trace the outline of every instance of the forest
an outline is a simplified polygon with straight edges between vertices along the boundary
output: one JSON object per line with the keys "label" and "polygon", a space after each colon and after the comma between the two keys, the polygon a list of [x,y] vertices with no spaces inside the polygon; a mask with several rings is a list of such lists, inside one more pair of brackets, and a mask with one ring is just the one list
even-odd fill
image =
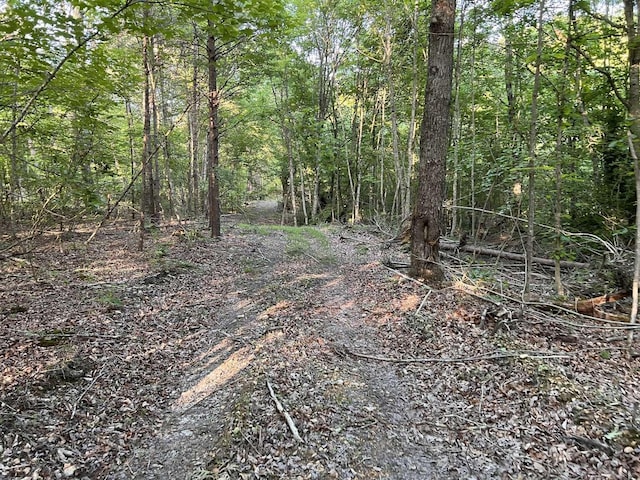
{"label": "forest", "polygon": [[[380,218],[406,220],[412,211],[425,84],[429,5],[418,2],[291,2],[129,2],[5,2],[2,25],[1,196],[0,219],[9,231],[29,223],[71,228],[79,219],[144,215],[147,222],[216,216],[215,210],[236,211],[252,199],[282,198],[292,215],[288,223],[307,224],[322,221],[360,222]],[[465,232],[476,239],[497,226],[501,214],[523,219],[531,212],[535,222],[571,232],[590,232],[622,246],[633,240],[635,213],[635,181],[627,137],[631,107],[627,22],[620,4],[603,2],[504,2],[460,2],[456,18],[450,145],[446,169],[445,233]],[[566,235],[556,235],[555,256],[575,255]]]}
{"label": "forest", "polygon": [[479,478],[637,478],[640,474],[640,381],[636,337],[640,275],[640,160],[640,0],[381,0],[0,0],[0,474],[0,478],[203,479],[290,478],[390,479]]}

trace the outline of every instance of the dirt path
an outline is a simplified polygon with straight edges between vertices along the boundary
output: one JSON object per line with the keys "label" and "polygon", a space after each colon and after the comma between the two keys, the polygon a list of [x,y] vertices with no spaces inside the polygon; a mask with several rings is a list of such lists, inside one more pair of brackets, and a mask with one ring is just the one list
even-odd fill
{"label": "dirt path", "polygon": [[[482,301],[453,287],[433,292],[383,267],[381,258],[402,253],[386,249],[383,239],[362,227],[280,228],[270,206],[252,207],[245,217],[226,216],[223,239],[214,242],[195,226],[165,229],[149,237],[145,253],[135,252],[136,234],[122,226],[103,231],[95,243],[82,246],[90,231],[53,238],[25,263],[18,261],[3,269],[0,296],[2,367],[0,434],[0,478],[182,479],[354,479],[635,478],[639,476],[640,437],[634,405],[640,404],[640,387],[635,360],[627,360],[606,331],[554,323],[533,312],[519,313],[511,306]],[[297,441],[268,391],[267,380],[297,427],[302,441]]]}
{"label": "dirt path", "polygon": [[[389,309],[376,298],[377,282],[391,279],[371,257],[372,237],[347,238],[336,229],[327,236],[311,229],[298,231],[249,227],[231,228],[231,232],[215,247],[228,252],[228,262],[242,264],[243,274],[227,278],[225,302],[208,317],[215,333],[208,332],[196,360],[159,431],[128,462],[124,471],[110,478],[187,478],[209,470],[215,479],[247,474],[271,478],[429,478],[433,473],[434,456],[426,447],[415,442],[411,414],[407,409],[409,393],[395,369],[348,356],[344,347],[377,351],[376,309]],[[297,443],[268,393],[267,379],[291,415],[304,441]]]}

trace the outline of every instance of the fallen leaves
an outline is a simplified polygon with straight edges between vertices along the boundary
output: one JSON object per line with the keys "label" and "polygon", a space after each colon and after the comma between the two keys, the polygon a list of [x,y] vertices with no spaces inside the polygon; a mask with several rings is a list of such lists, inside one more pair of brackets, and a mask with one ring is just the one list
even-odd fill
{"label": "fallen leaves", "polygon": [[[122,228],[98,235],[85,251],[42,247],[34,257],[36,271],[14,265],[0,276],[2,376],[0,383],[0,475],[9,478],[171,478],[189,471],[191,479],[288,478],[374,479],[379,478],[637,478],[640,474],[639,420],[640,386],[635,360],[628,360],[606,331],[548,314],[495,297],[488,301],[455,287],[431,291],[379,265],[378,239],[364,229],[351,229],[347,239],[334,227],[324,228],[335,262],[319,262],[310,238],[308,255],[285,256],[287,237],[276,230],[232,229],[216,244],[200,237],[192,241],[169,236],[151,240],[145,256],[134,251],[135,240]],[[499,271],[481,277],[483,289],[493,277],[508,298],[507,282]],[[290,423],[278,412],[275,395],[304,443],[295,440]],[[545,277],[540,273],[538,289],[543,290]]]}

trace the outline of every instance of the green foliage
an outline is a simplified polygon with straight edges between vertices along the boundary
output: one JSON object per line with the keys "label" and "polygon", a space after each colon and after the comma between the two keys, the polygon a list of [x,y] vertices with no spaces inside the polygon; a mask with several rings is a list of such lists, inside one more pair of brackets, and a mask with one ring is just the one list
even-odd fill
{"label": "green foliage", "polygon": [[[288,184],[289,162],[293,162],[297,196],[305,178],[306,206],[310,209],[314,181],[319,185],[321,220],[346,218],[353,208],[355,184],[360,181],[360,212],[366,217],[398,215],[394,140],[398,140],[399,164],[414,171],[417,142],[408,146],[410,131],[420,125],[428,4],[394,0],[383,5],[373,1],[329,0],[283,2],[279,0],[191,0],[155,3],[108,0],[72,0],[66,3],[7,0],[0,13],[0,135],[9,132],[0,146],[0,220],[58,219],[101,214],[122,193],[141,166],[141,35],[154,36],[155,80],[159,115],[156,134],[160,199],[165,217],[203,210],[206,193],[203,159],[206,148],[206,74],[205,37],[213,34],[220,46],[217,61],[221,91],[220,184],[223,209],[239,210],[247,200],[280,197]],[[556,196],[560,195],[560,214],[564,228],[595,233],[627,243],[633,234],[635,192],[633,166],[627,149],[627,110],[613,92],[625,96],[628,69],[622,17],[612,16],[607,23],[590,14],[599,5],[577,1],[574,22],[556,8],[544,12],[543,80],[540,91],[536,151],[536,216],[541,223],[553,223]],[[527,0],[495,0],[489,4],[464,5],[464,24],[458,25],[460,47],[456,80],[455,128],[456,173],[450,161],[448,192],[452,192],[455,172],[460,205],[477,207],[522,216],[527,195],[514,195],[514,185],[526,186],[537,3]],[[188,117],[197,107],[196,165],[191,165]],[[559,258],[572,258],[572,246],[564,243],[554,254]],[[137,203],[141,190],[137,181],[126,199]],[[412,125],[411,109],[414,87],[419,101]],[[562,193],[556,192],[555,167],[560,166]],[[302,241],[292,243],[292,251],[308,248]],[[283,126],[292,136],[288,151]],[[196,105],[192,105],[194,68]]]}

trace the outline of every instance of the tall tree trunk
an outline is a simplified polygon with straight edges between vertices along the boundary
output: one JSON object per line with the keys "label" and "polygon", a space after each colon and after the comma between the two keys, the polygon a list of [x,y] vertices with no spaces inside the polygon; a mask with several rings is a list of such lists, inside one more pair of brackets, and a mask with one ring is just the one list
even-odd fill
{"label": "tall tree trunk", "polygon": [[[217,85],[217,59],[216,40],[214,35],[210,33],[207,39],[208,81],[208,99],[209,119],[207,141],[207,163],[209,224],[212,238],[221,236],[221,221],[218,168],[219,160],[219,127],[218,123],[219,93]],[[209,20],[209,30],[213,31],[213,24]]]}
{"label": "tall tree trunk", "polygon": [[450,232],[452,236],[456,234],[459,228],[458,211],[457,207],[459,203],[459,173],[460,143],[462,135],[462,117],[460,109],[460,84],[462,56],[462,47],[465,12],[465,6],[464,3],[461,9],[458,38],[457,37],[456,55],[454,75],[454,85],[453,89],[455,93],[454,102],[452,127],[453,159],[452,197],[451,220]]}
{"label": "tall tree trunk", "polygon": [[[150,67],[150,36],[144,35],[142,42],[142,56],[144,72],[142,111],[143,121],[142,164],[142,188],[140,218],[140,226],[139,249],[142,250],[144,243],[145,217],[153,218],[154,214],[153,187],[153,169],[152,154],[153,150],[151,128],[151,103],[150,98],[151,94]],[[145,9],[145,19],[148,19],[148,9]]]}
{"label": "tall tree trunk", "polygon": [[476,204],[476,187],[475,183],[476,177],[476,156],[477,152],[476,137],[476,90],[475,85],[476,81],[475,74],[475,65],[477,45],[476,46],[477,18],[472,18],[473,29],[472,36],[472,52],[470,72],[471,92],[471,123],[470,127],[471,133],[471,152],[470,187],[471,225],[470,232],[474,239],[478,239],[478,232]]}
{"label": "tall tree trunk", "polygon": [[[631,153],[634,161],[634,168],[636,180],[636,245],[635,264],[632,291],[632,301],[631,322],[635,323],[637,319],[639,298],[640,270],[640,167],[638,159],[638,152],[640,152],[640,30],[640,0],[624,0],[627,35],[629,70],[629,81],[627,99],[627,106],[630,119],[630,128],[629,141]],[[633,339],[631,332],[629,336],[630,346]]]}
{"label": "tall tree trunk", "polygon": [[[168,210],[164,217],[173,218],[176,214],[174,199],[174,188],[172,171],[171,167],[172,151],[172,144],[171,137],[166,133],[171,129],[170,122],[169,106],[166,96],[166,89],[168,82],[165,71],[162,67],[164,63],[161,57],[163,51],[161,47],[164,44],[159,44],[157,61],[158,69],[157,81],[158,87],[158,93],[160,106],[159,110],[160,116],[159,122],[160,132],[162,136],[163,166],[163,177],[166,188],[166,198]],[[161,185],[160,180],[160,175],[158,175],[158,192],[160,192]]]}
{"label": "tall tree trunk", "polygon": [[197,25],[194,23],[194,37],[192,47],[192,73],[190,90],[191,104],[189,114],[189,144],[190,166],[188,176],[188,210],[191,215],[196,215],[200,213],[199,174],[199,113],[200,97],[198,93],[198,79],[199,71],[198,67],[199,51]]}
{"label": "tall tree trunk", "polygon": [[158,68],[157,54],[158,50],[157,40],[153,35],[150,39],[150,49],[148,57],[150,63],[149,74],[150,83],[149,98],[149,104],[151,115],[151,143],[154,154],[152,159],[153,165],[152,187],[151,200],[153,204],[152,221],[155,224],[159,223],[161,210],[160,203],[160,168],[159,155],[155,148],[159,145],[158,141],[159,135],[158,92],[158,85],[156,75]]}
{"label": "tall tree trunk", "polygon": [[405,194],[403,199],[402,214],[403,220],[408,218],[411,213],[411,203],[412,195],[411,182],[413,174],[414,165],[416,162],[415,145],[416,129],[416,115],[418,99],[418,43],[417,39],[418,29],[418,22],[419,2],[415,1],[413,7],[411,16],[412,62],[411,88],[409,129],[407,139],[405,184],[404,187]]}
{"label": "tall tree trunk", "polygon": [[[8,193],[7,197],[9,210],[8,217],[10,225],[10,232],[14,233],[13,229],[16,215],[17,205],[22,204],[22,175],[20,165],[18,147],[18,131],[15,127],[11,132],[10,168],[8,176]],[[12,123],[17,123],[17,119],[19,114],[18,95],[18,80],[20,72],[20,65],[18,64],[15,71],[16,79],[13,84],[12,95]]]}
{"label": "tall tree trunk", "polygon": [[525,298],[529,296],[532,273],[533,253],[535,233],[534,229],[535,215],[535,174],[537,155],[537,137],[538,101],[541,79],[542,49],[543,47],[543,16],[545,5],[545,0],[540,0],[537,26],[537,41],[534,80],[531,103],[530,118],[530,129],[528,154],[529,158],[528,165],[528,211],[526,249],[525,282],[523,293]]}
{"label": "tall tree trunk", "polygon": [[387,11],[383,41],[383,60],[385,68],[386,78],[386,82],[388,86],[388,97],[390,113],[392,153],[394,165],[396,181],[391,212],[402,216],[402,200],[404,196],[404,168],[400,158],[399,140],[397,110],[394,84],[392,59],[393,55],[393,44],[391,20],[391,12]]}
{"label": "tall tree trunk", "polygon": [[[130,168],[131,182],[133,182],[136,175],[135,160],[134,135],[134,122],[130,99],[125,99],[125,109],[127,118],[128,132],[128,138],[130,161]],[[131,187],[131,209],[132,219],[135,219],[135,189]]]}
{"label": "tall tree trunk", "polygon": [[[557,296],[564,296],[564,291],[560,269],[560,255],[562,252],[562,237],[561,233],[562,225],[562,180],[564,153],[562,148],[564,136],[565,110],[567,101],[566,96],[566,84],[562,82],[557,93],[557,108],[558,112],[557,119],[556,141],[555,152],[555,167],[554,171],[556,192],[555,191],[554,208],[555,244],[556,251],[554,273],[556,292]],[[573,32],[572,28],[574,24],[574,0],[569,0],[568,11],[567,37],[565,42],[562,72],[561,78],[567,78],[569,73],[569,62]]]}
{"label": "tall tree trunk", "polygon": [[449,144],[450,122],[450,108],[452,88],[454,39],[454,29],[456,4],[455,0],[435,0],[432,7],[429,31],[428,64],[428,76],[425,91],[425,104],[420,133],[420,160],[418,180],[418,189],[412,221],[411,236],[411,274],[436,285],[441,283],[444,277],[444,273],[439,263],[439,243],[441,231],[441,216],[445,190],[446,172],[446,157]]}

